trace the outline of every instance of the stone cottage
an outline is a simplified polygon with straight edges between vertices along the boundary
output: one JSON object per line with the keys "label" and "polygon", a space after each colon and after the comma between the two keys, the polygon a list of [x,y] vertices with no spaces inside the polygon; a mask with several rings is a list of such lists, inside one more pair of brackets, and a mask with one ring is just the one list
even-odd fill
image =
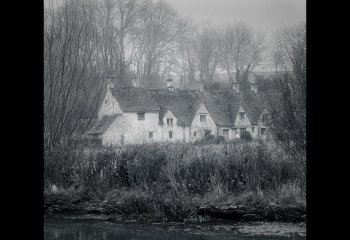
{"label": "stone cottage", "polygon": [[261,120],[264,108],[255,85],[250,92],[239,92],[239,86],[234,85],[232,90],[222,91],[207,91],[202,87],[203,82],[198,82],[197,90],[182,90],[173,88],[171,79],[168,79],[167,87],[163,89],[146,89],[139,86],[127,87],[116,87],[112,84],[108,84],[106,94],[98,113],[98,120],[89,132],[88,135],[96,139],[101,139],[103,145],[114,145],[135,143],[177,141],[191,142],[202,139],[205,135],[223,136],[227,141],[235,138],[237,133],[240,134],[245,131],[249,131],[253,138],[266,138],[266,128]]}

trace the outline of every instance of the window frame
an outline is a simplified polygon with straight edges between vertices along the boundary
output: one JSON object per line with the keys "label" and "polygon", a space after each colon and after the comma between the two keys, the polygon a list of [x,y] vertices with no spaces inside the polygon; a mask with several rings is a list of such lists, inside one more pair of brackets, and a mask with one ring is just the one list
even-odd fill
{"label": "window frame", "polygon": [[244,120],[245,118],[245,112],[241,112],[239,113],[240,117],[240,120]]}
{"label": "window frame", "polygon": [[[144,121],[145,119],[145,113],[137,113],[138,119],[138,121]],[[141,117],[142,116],[144,117]]]}
{"label": "window frame", "polygon": [[[207,123],[207,114],[199,114],[200,118],[200,122],[203,123]],[[204,120],[202,122],[202,118],[203,116]]]}
{"label": "window frame", "polygon": [[167,118],[167,126],[173,126],[173,118]]}
{"label": "window frame", "polygon": [[247,129],[245,128],[239,128],[240,130],[239,131],[241,135],[242,133],[247,131]]}

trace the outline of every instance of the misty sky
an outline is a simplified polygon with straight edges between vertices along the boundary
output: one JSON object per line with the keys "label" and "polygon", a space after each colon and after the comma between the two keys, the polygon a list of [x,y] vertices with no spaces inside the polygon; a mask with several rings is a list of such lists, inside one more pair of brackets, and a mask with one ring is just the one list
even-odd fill
{"label": "misty sky", "polygon": [[[271,32],[284,25],[294,25],[306,20],[306,0],[163,0],[170,3],[177,11],[182,16],[191,16],[196,22],[207,21],[215,24],[226,23],[224,22],[242,21],[248,23],[255,30],[260,30],[266,33],[267,40],[271,39]],[[267,53],[269,60],[264,63],[259,69],[271,69],[273,65],[271,62],[270,54]],[[65,0],[55,0],[59,5]],[[44,0],[45,4],[48,0]],[[270,52],[271,48],[267,51]]]}
{"label": "misty sky", "polygon": [[[181,16],[190,16],[197,21],[209,21],[213,23],[222,23],[235,20],[247,22],[249,24],[255,29],[264,31],[269,35],[273,29],[274,30],[282,25],[289,25],[296,24],[302,21],[306,21],[306,0],[163,0],[170,3],[178,12]],[[64,0],[54,0],[59,6]],[[47,0],[44,0],[46,5]]]}
{"label": "misty sky", "polygon": [[180,15],[189,16],[193,17],[197,21],[209,21],[215,23],[220,23],[237,20],[246,22],[251,25],[254,29],[264,31],[268,34],[273,30],[274,30],[282,25],[289,25],[296,24],[302,21],[306,21],[306,0],[164,0],[171,4],[176,9],[177,9]]}

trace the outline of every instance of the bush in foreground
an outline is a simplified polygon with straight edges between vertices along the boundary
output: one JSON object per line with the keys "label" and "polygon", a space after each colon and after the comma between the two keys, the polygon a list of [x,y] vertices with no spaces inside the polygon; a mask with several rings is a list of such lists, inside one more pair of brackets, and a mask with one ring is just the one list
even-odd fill
{"label": "bush in foreground", "polygon": [[[128,145],[117,148],[104,148],[92,152],[85,149],[72,149],[68,147],[62,147],[50,152],[45,152],[45,166],[44,170],[45,184],[49,186],[54,183],[60,189],[82,189],[79,194],[92,196],[101,200],[107,199],[112,202],[120,202],[128,213],[143,213],[169,216],[179,219],[187,218],[193,216],[196,205],[207,202],[212,203],[225,201],[235,196],[241,196],[241,203],[252,204],[262,204],[267,199],[285,204],[291,204],[299,200],[302,193],[299,186],[304,178],[303,172],[297,162],[293,162],[284,152],[276,149],[277,146],[268,146],[262,142],[237,142],[226,144],[187,144],[183,143],[165,144]],[[290,182],[297,183],[292,187],[286,187]],[[269,197],[272,192],[276,193],[274,197]]]}

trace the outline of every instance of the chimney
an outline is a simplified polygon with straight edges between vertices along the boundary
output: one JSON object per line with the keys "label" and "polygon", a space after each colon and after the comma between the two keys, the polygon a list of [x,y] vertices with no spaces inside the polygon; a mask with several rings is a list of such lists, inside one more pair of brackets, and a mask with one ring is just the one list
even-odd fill
{"label": "chimney", "polygon": [[196,90],[200,92],[203,92],[204,90],[204,81],[203,74],[200,74],[200,78],[196,81]]}
{"label": "chimney", "polygon": [[167,88],[169,92],[173,92],[174,89],[173,84],[173,79],[169,77],[168,77],[166,81],[167,81]]}
{"label": "chimney", "polygon": [[107,90],[114,88],[115,86],[113,82],[113,77],[111,76],[106,76],[105,79],[106,77],[107,85]]}
{"label": "chimney", "polygon": [[132,86],[134,87],[138,87],[139,86],[137,78],[137,76],[135,73],[132,79]]}
{"label": "chimney", "polygon": [[239,87],[239,83],[236,82],[236,80],[233,84],[233,91],[236,91],[234,92],[239,93],[240,91]]}
{"label": "chimney", "polygon": [[257,93],[258,92],[257,85],[256,83],[251,83],[250,87],[252,92]]}

